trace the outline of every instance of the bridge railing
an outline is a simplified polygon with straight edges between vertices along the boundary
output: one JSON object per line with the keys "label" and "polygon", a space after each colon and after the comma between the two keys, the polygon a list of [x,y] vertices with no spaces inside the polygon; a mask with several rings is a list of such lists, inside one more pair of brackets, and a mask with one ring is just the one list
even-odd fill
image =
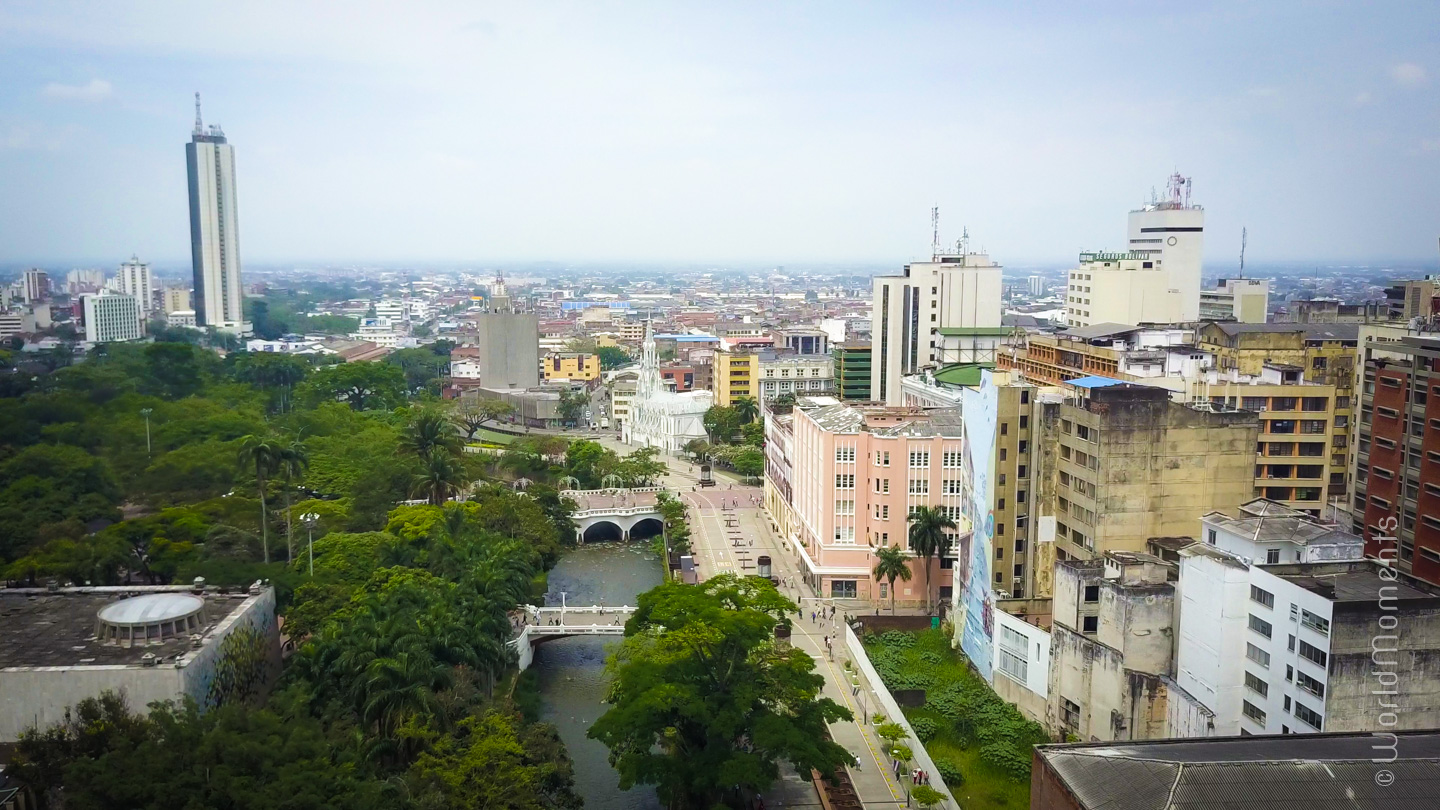
{"label": "bridge railing", "polygon": [[579,519],[604,516],[629,516],[646,514],[659,515],[658,508],[654,505],[646,506],[600,507],[577,511],[572,514],[572,518]]}
{"label": "bridge railing", "polygon": [[605,488],[582,490],[569,489],[560,491],[559,496],[573,499],[592,495],[605,495],[639,493],[657,493],[669,490],[665,487],[654,486],[650,487],[620,488]]}

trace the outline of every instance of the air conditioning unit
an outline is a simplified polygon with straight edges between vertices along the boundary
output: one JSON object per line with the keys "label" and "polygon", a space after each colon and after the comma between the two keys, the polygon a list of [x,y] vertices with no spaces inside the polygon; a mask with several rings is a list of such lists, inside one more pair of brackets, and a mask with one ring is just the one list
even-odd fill
{"label": "air conditioning unit", "polygon": [[148,652],[141,656],[141,665],[144,667],[155,667],[158,662],[158,657],[153,653]]}

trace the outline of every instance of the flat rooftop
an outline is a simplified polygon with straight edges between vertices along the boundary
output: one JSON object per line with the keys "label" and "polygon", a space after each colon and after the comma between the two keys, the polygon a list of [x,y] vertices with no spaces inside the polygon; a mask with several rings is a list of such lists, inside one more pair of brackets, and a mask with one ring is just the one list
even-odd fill
{"label": "flat rooftop", "polygon": [[[1437,596],[1403,580],[1393,580],[1379,576],[1378,564],[1368,560],[1357,563],[1317,564],[1293,566],[1303,570],[1292,572],[1283,571],[1290,566],[1265,566],[1265,570],[1312,592],[1338,602],[1363,602],[1375,604],[1383,588],[1394,588],[1383,592],[1400,600],[1433,599]],[[1333,570],[1344,566],[1354,566],[1348,570]]]}
{"label": "flat rooftop", "polygon": [[[191,650],[187,633],[153,644],[139,644],[129,647],[103,643],[95,636],[98,611],[129,597],[153,593],[189,593],[187,587],[74,588],[53,592],[42,589],[0,589],[0,669],[16,667],[139,665],[145,653],[154,653],[158,658],[171,659]],[[225,594],[207,592],[203,595],[204,610],[201,635],[206,635],[251,596],[244,592]]]}
{"label": "flat rooftop", "polygon": [[[1372,748],[1390,741],[1368,734],[1314,734],[1037,746],[1036,752],[1087,810],[1355,810],[1405,810],[1440,807],[1440,731],[1397,733],[1394,762],[1376,763],[1389,757],[1391,752]],[[1392,773],[1393,779],[1382,786],[1381,770]]]}

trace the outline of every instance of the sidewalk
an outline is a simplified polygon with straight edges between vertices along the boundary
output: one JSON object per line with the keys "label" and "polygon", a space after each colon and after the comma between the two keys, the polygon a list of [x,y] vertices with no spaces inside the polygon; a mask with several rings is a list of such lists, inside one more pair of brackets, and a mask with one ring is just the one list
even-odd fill
{"label": "sidewalk", "polygon": [[[735,489],[743,505],[723,511],[688,492],[681,495],[691,506],[692,542],[701,579],[724,573],[755,573],[753,562],[760,553],[771,556],[774,577],[786,578],[793,584],[780,590],[802,607],[801,614],[794,624],[791,644],[812,656],[818,662],[816,671],[825,678],[824,695],[851,710],[855,721],[834,723],[830,728],[833,739],[856,756],[861,764],[848,770],[860,799],[867,808],[897,808],[906,806],[906,789],[890,770],[888,758],[882,753],[882,744],[865,719],[878,709],[863,690],[856,690],[847,679],[843,665],[846,655],[842,637],[834,641],[834,661],[827,655],[823,639],[825,635],[839,636],[840,609],[834,621],[810,621],[810,611],[819,603],[814,593],[800,583],[799,573],[789,554],[784,554],[761,509],[749,504],[745,495],[756,493],[756,488]],[[727,538],[725,515],[736,516],[739,532],[748,544],[736,549]],[[767,806],[778,806],[767,796]]]}

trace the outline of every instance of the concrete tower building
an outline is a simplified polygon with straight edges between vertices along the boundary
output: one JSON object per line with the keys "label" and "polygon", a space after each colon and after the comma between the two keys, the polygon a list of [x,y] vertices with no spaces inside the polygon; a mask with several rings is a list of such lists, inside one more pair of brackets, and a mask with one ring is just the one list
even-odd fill
{"label": "concrete tower building", "polygon": [[120,265],[116,278],[115,288],[121,293],[135,297],[142,317],[148,316],[154,308],[152,278],[150,264],[139,261],[138,256],[133,255],[130,260]]}
{"label": "concrete tower building", "polygon": [[203,127],[197,92],[195,128],[187,150],[195,310],[197,325],[214,327],[231,332],[244,332],[248,326],[244,321],[233,148],[218,125]]}
{"label": "concrete tower building", "polygon": [[938,348],[941,329],[997,329],[1001,326],[1002,268],[983,253],[970,253],[962,241],[955,254],[935,254],[930,262],[914,262],[905,266],[902,276],[876,276],[873,281],[871,378],[870,397],[891,405],[902,405],[901,377],[942,363]]}
{"label": "concrete tower building", "polygon": [[1159,261],[1169,278],[1168,287],[1179,293],[1180,321],[1196,321],[1199,316],[1203,251],[1204,209],[1190,202],[1192,180],[1175,173],[1170,176],[1164,199],[1130,212],[1128,220],[1128,248],[1131,253]]}

